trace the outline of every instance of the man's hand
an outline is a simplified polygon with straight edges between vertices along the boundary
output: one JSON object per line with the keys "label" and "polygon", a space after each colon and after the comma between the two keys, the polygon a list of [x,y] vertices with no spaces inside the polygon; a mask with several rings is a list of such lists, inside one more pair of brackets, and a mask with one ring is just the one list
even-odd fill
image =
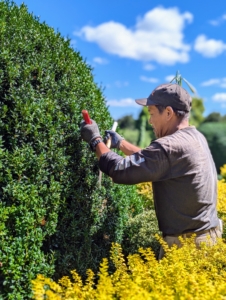
{"label": "man's hand", "polygon": [[80,130],[82,139],[85,141],[89,144],[95,139],[97,138],[101,138],[101,137],[98,126],[94,120],[90,120],[93,122],[90,124],[85,123],[85,121],[82,121],[80,125]]}
{"label": "man's hand", "polygon": [[111,148],[115,148],[119,150],[120,150],[120,144],[123,139],[124,141],[124,138],[114,131],[112,130],[106,130],[105,133],[104,142],[106,143],[109,138],[111,138],[111,147],[109,148],[113,149]]}

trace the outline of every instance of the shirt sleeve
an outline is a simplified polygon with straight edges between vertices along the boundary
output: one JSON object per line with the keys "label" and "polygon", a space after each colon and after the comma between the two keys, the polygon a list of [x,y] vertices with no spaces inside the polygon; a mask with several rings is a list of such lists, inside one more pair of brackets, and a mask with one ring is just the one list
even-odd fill
{"label": "shirt sleeve", "polygon": [[170,167],[169,160],[167,154],[163,148],[160,144],[156,142],[152,142],[150,146],[134,154],[129,156],[123,157],[111,151],[103,154],[100,158],[99,162],[100,170],[111,177],[115,183],[126,184],[135,184],[145,182],[150,182],[161,181],[166,179],[170,177]]}

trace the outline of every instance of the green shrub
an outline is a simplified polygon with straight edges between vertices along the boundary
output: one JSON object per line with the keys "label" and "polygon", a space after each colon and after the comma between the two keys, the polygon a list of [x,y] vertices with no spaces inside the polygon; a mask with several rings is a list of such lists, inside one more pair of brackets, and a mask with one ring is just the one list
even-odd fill
{"label": "green shrub", "polygon": [[222,178],[226,180],[226,164],[224,164],[224,165],[220,167],[220,174]]}
{"label": "green shrub", "polygon": [[134,130],[130,129],[129,129],[125,128],[127,129],[122,129],[121,132],[121,134],[126,140],[134,145],[137,145],[138,138],[139,134],[139,130],[135,129]]}
{"label": "green shrub", "polygon": [[154,209],[150,209],[141,213],[134,217],[132,217],[128,220],[123,240],[122,245],[123,250],[126,256],[130,254],[136,253],[140,247],[147,248],[151,248],[155,254],[156,257],[158,257],[160,246],[159,242],[156,240],[155,235],[160,234],[156,217],[155,211]]}
{"label": "green shrub", "polygon": [[207,123],[202,123],[197,129],[203,133],[207,140],[214,160],[216,167],[218,173],[220,173],[220,167],[226,163],[226,123],[216,122],[211,122]]}
{"label": "green shrub", "polygon": [[203,122],[204,118],[203,114],[205,109],[204,107],[203,100],[204,99],[198,98],[192,98],[192,108],[191,108],[189,121],[190,125],[196,126],[197,127]]}
{"label": "green shrub", "polygon": [[100,125],[101,132],[111,127],[112,123],[101,88],[95,84],[91,69],[82,58],[79,52],[75,52],[70,46],[70,41],[65,39],[44,23],[40,23],[39,19],[28,13],[25,4],[18,8],[14,3],[0,1],[0,49],[0,182],[0,299],[26,299],[31,297],[30,281],[39,273],[49,277],[67,275],[74,268],[83,276],[87,268],[97,269],[102,257],[107,255],[112,241],[121,241],[125,224],[131,213],[130,206],[134,208],[134,213],[139,212],[140,206],[135,187],[114,185],[110,179],[104,176],[100,188],[97,183],[99,174],[96,157],[80,138],[79,127],[82,118],[81,109],[88,109],[92,118]]}
{"label": "green shrub", "polygon": [[118,125],[120,129],[125,129],[125,128],[127,129],[134,130],[136,125],[136,121],[134,119],[132,115],[127,115],[119,119],[118,120]]}

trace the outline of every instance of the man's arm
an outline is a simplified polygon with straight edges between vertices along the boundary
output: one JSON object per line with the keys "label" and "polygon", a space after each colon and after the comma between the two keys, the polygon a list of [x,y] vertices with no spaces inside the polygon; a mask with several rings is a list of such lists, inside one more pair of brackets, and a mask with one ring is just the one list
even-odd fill
{"label": "man's arm", "polygon": [[[126,155],[131,155],[141,150],[142,149],[130,143],[125,140],[122,140],[119,147],[122,152]],[[100,159],[101,155],[110,151],[110,149],[103,143],[98,143],[96,147],[96,153],[98,160]]]}
{"label": "man's arm", "polygon": [[[169,172],[169,161],[164,150],[162,148],[158,143],[153,143],[147,148],[127,156],[123,157],[119,155],[115,152],[105,149],[106,152],[103,151],[101,156],[99,156],[99,166],[101,171],[106,174],[112,178],[113,182],[121,184],[135,184],[143,182],[164,180],[168,178]],[[102,146],[99,146],[98,152]]]}
{"label": "man's arm", "polygon": [[125,158],[110,150],[102,140],[96,123],[93,119],[91,124],[87,124],[83,121],[80,126],[81,130],[81,137],[89,144],[91,148],[97,155],[99,162],[100,170],[112,178],[115,183],[124,184],[136,184],[141,182],[165,180],[168,176],[169,164],[168,158],[162,148],[158,143],[152,143],[148,148],[138,151],[141,149],[127,142],[119,135],[117,133],[111,134],[111,147],[119,149],[128,155]]}
{"label": "man's arm", "polygon": [[99,143],[96,147],[96,154],[99,161],[100,158],[103,154],[112,151],[104,144],[106,143],[103,142]]}
{"label": "man's arm", "polygon": [[[99,130],[98,126],[94,120],[91,120],[92,124],[86,124],[84,120],[80,126],[81,133],[81,137],[90,145],[92,150],[97,153],[96,154],[99,160],[104,153],[105,153],[110,151],[108,147],[103,143]],[[125,155],[130,155],[141,150],[141,149],[133,145],[128,142],[116,132],[111,130],[107,130],[109,131],[106,131],[107,135],[105,141],[110,138],[111,140],[111,148],[115,148],[122,151]]]}
{"label": "man's arm", "polygon": [[113,149],[114,148],[120,150],[126,155],[131,155],[141,150],[140,148],[128,142],[121,136],[116,132],[112,130],[106,130],[105,133],[106,135],[104,139],[105,143],[109,138],[111,141],[111,147],[109,148]]}
{"label": "man's arm", "polygon": [[141,150],[142,149],[138,147],[133,145],[133,144],[130,143],[125,140],[122,140],[120,144],[120,150],[126,155],[131,155]]}

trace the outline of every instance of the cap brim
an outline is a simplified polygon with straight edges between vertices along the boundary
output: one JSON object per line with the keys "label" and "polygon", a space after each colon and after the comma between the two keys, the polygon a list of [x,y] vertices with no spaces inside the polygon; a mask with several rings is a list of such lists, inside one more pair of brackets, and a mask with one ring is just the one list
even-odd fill
{"label": "cap brim", "polygon": [[149,99],[145,98],[140,98],[142,99],[135,99],[135,102],[140,105],[145,106],[147,105],[147,100]]}
{"label": "cap brim", "polygon": [[144,106],[154,105],[158,105],[158,103],[159,102],[155,101],[149,97],[147,98],[137,99],[135,100],[137,104]]}

